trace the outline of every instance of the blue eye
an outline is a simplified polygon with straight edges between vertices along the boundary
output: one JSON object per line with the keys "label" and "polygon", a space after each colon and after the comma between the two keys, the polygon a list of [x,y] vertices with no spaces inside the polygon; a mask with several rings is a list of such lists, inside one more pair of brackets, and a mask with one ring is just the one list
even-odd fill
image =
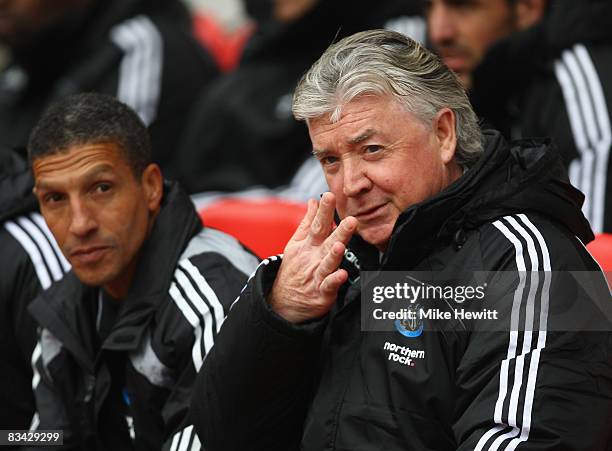
{"label": "blue eye", "polygon": [[366,145],[365,152],[368,153],[375,153],[381,150],[381,147],[377,145],[368,145],[367,147]]}

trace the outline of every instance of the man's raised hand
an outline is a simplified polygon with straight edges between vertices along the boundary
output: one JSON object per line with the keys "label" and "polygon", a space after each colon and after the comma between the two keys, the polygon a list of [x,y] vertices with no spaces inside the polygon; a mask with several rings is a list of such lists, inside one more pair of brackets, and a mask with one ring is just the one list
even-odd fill
{"label": "man's raised hand", "polygon": [[348,277],[347,271],[338,268],[342,260],[346,246],[357,227],[357,220],[353,217],[344,218],[334,231],[333,226],[335,203],[335,196],[328,192],[323,195],[321,201],[309,200],[308,209],[301,223],[285,248],[283,260],[268,300],[271,307],[279,315],[291,323],[299,323],[321,317],[328,313],[335,301],[339,289]]}

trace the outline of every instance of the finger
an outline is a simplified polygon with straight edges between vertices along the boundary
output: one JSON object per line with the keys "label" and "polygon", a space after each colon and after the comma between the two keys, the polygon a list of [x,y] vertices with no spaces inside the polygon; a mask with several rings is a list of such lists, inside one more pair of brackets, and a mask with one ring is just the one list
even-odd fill
{"label": "finger", "polygon": [[343,284],[348,280],[348,275],[347,271],[343,269],[339,269],[326,277],[320,285],[319,290],[325,299],[334,300],[337,296],[338,291]]}
{"label": "finger", "polygon": [[341,242],[337,242],[332,245],[330,250],[328,254],[322,259],[320,264],[315,272],[315,283],[318,285],[330,274],[337,270],[341,263],[344,255],[345,250],[345,246]]}
{"label": "finger", "polygon": [[320,245],[331,233],[335,208],[335,196],[330,192],[323,193],[323,195],[319,203],[319,208],[310,228],[310,232],[309,236],[313,245]]}
{"label": "finger", "polygon": [[304,239],[308,236],[313,219],[314,220],[317,210],[317,201],[313,199],[309,199],[307,205],[307,210],[299,225],[293,235],[290,241],[300,241]]}
{"label": "finger", "polygon": [[344,218],[336,228],[326,240],[325,245],[330,249],[337,242],[341,243],[346,246],[357,229],[358,221],[354,217],[351,216]]}

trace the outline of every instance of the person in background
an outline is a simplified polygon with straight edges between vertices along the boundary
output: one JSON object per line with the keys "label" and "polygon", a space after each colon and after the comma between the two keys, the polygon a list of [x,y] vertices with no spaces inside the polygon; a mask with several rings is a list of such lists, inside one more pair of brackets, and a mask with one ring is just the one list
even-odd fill
{"label": "person in background", "polygon": [[50,103],[67,95],[82,92],[100,92],[115,96],[135,110],[149,129],[153,145],[153,159],[170,178],[180,181],[179,164],[182,157],[176,147],[176,141],[183,131],[186,118],[199,92],[215,78],[218,72],[211,58],[191,34],[191,17],[181,0],[4,0],[0,4],[0,41],[9,48],[11,57],[8,64],[0,73],[0,144],[7,148],[25,147],[31,130],[43,111]]}
{"label": "person in background", "polygon": [[428,0],[426,12],[428,35],[434,49],[448,66],[456,72],[470,93],[476,112],[493,126],[510,138],[550,136],[560,151],[569,172],[571,182],[586,195],[583,210],[595,233],[612,232],[612,159],[609,154],[612,143],[611,113],[612,109],[612,67],[609,56],[612,51],[612,3],[606,0],[472,0],[468,1]]}
{"label": "person in background", "polygon": [[159,450],[162,446],[198,451],[201,445],[189,421],[188,407],[192,384],[215,339],[227,311],[259,261],[235,239],[221,232],[204,228],[190,200],[177,183],[164,182],[159,166],[151,162],[149,138],[145,126],[134,111],[112,97],[99,94],[78,94],[54,103],[44,114],[33,131],[27,147],[34,178],[34,192],[47,225],[72,268],[64,278],[40,294],[28,307],[39,328],[39,332],[33,381],[39,429],[63,430],[63,449],[126,449]]}
{"label": "person in background", "polygon": [[0,41],[11,50],[11,59],[0,73],[0,160],[7,162],[0,167],[2,187],[0,246],[4,251],[0,256],[2,271],[0,296],[4,357],[0,363],[0,372],[3,382],[0,388],[0,425],[8,429],[26,429],[30,426],[35,409],[31,390],[32,372],[30,363],[36,339],[35,327],[25,308],[41,288],[47,288],[62,277],[69,267],[39,214],[37,204],[31,191],[33,183],[23,156],[29,133],[45,107],[54,100],[75,92],[96,91],[113,94],[134,108],[149,126],[155,161],[161,164],[168,175],[175,174],[174,165],[179,157],[172,146],[183,128],[184,116],[197,92],[217,74],[210,59],[190,35],[190,18],[181,2],[150,0],[61,0],[55,1],[7,0],[0,2]]}
{"label": "person in background", "polygon": [[[568,183],[559,155],[543,141],[527,140],[509,145],[497,131],[482,131],[459,79],[433,54],[403,34],[382,30],[356,33],[330,46],[299,82],[292,101],[294,116],[307,124],[315,156],[323,168],[330,190],[318,201],[310,200],[306,215],[282,255],[264,260],[233,306],[202,369],[193,392],[192,409],[195,427],[205,450],[422,450],[453,451],[509,449],[536,450],[609,450],[612,389],[612,303],[605,278],[582,244],[594,237],[579,207],[584,197]],[[412,295],[396,294],[395,281],[414,280]],[[497,324],[467,315],[485,310],[497,313]],[[425,297],[422,292],[432,284],[450,295]],[[588,284],[569,273],[570,269],[588,275]],[[484,293],[468,302],[462,294],[470,291]]]}
{"label": "person in background", "polygon": [[33,182],[25,157],[14,151],[8,150],[0,152],[0,249],[0,322],[0,416],[0,426],[5,429],[24,430],[30,427],[35,409],[32,387],[32,374],[31,361],[36,342],[36,325],[27,311],[27,306],[43,288],[47,288],[55,281],[61,279],[69,269],[69,265],[57,247],[53,238],[38,210],[36,199],[32,192]]}
{"label": "person in background", "polygon": [[374,4],[365,0],[247,0],[245,4],[247,11],[257,24],[257,31],[247,44],[237,70],[221,78],[202,93],[181,144],[181,153],[189,156],[183,160],[184,168],[181,172],[187,174],[186,189],[193,193],[208,191],[236,192],[254,188],[272,189],[292,185],[288,196],[300,201],[327,190],[319,168],[311,162],[307,130],[291,116],[291,97],[298,79],[331,42],[358,31],[373,28],[391,28],[414,32],[424,37],[424,19],[418,15],[421,11],[420,1],[388,0]]}

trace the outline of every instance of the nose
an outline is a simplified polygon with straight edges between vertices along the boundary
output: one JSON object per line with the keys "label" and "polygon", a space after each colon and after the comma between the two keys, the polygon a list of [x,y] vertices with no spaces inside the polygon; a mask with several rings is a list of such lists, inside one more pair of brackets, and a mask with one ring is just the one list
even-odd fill
{"label": "nose", "polygon": [[432,2],[427,13],[427,27],[431,43],[436,47],[442,45],[450,43],[455,39],[457,30],[453,13],[449,9],[443,2]]}
{"label": "nose", "polygon": [[84,201],[80,199],[72,199],[70,206],[71,212],[70,227],[69,229],[70,233],[79,237],[85,237],[92,233],[97,227],[97,223],[93,214]]}
{"label": "nose", "polygon": [[356,197],[366,192],[371,189],[372,183],[368,177],[364,167],[364,163],[356,156],[350,156],[344,161],[342,166],[343,176],[343,192],[346,197]]}

